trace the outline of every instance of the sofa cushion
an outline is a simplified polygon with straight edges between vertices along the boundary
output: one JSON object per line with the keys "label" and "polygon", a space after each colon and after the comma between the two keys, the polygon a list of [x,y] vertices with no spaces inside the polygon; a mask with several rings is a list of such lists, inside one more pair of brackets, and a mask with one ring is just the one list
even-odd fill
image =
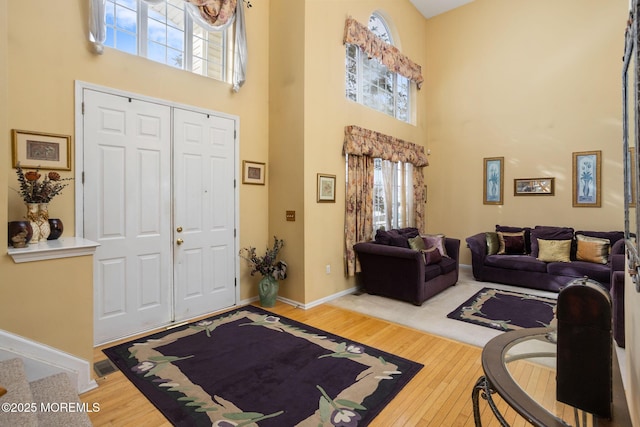
{"label": "sofa cushion", "polygon": [[524,231],[525,235],[525,252],[530,254],[531,250],[531,241],[530,236],[531,228],[529,227],[502,226],[497,224],[495,227],[495,232],[517,232]]}
{"label": "sofa cushion", "polygon": [[607,232],[589,231],[576,231],[575,234],[577,235],[579,234],[585,236],[598,238],[605,239],[609,240],[610,244],[612,245],[617,241],[624,238],[624,231],[611,231]]}
{"label": "sofa cushion", "polygon": [[445,235],[441,234],[425,234],[427,235],[422,235],[426,248],[429,248],[435,246],[440,252],[443,257],[448,256],[446,251],[445,242]]}
{"label": "sofa cushion", "polygon": [[550,274],[564,276],[574,277],[578,278],[586,276],[591,279],[597,281],[606,286],[609,283],[611,271],[607,265],[581,261],[573,261],[569,263],[560,262],[547,264],[547,272]]}
{"label": "sofa cushion", "polygon": [[425,261],[425,265],[430,265],[439,263],[442,259],[442,256],[439,250],[435,246],[430,248],[421,250],[423,254]]}
{"label": "sofa cushion", "polygon": [[486,232],[485,235],[487,247],[487,255],[492,255],[496,254],[499,250],[500,246],[500,244],[497,232]]}
{"label": "sofa cushion", "polygon": [[514,270],[537,272],[545,273],[547,269],[546,263],[538,260],[528,255],[490,255],[485,258],[485,266]]}
{"label": "sofa cushion", "polygon": [[586,236],[580,234],[576,234],[576,260],[596,263],[601,264],[607,264],[609,259],[610,247],[610,240],[601,238]]}
{"label": "sofa cushion", "polygon": [[550,262],[571,262],[570,256],[571,252],[572,240],[555,240],[537,239],[538,247],[539,249],[537,258],[539,261]]}
{"label": "sofa cushion", "polygon": [[524,230],[519,232],[497,232],[498,237],[499,241],[499,247],[498,254],[505,254],[510,255],[525,254],[525,243]]}
{"label": "sofa cushion", "polygon": [[569,227],[541,226],[537,226],[531,230],[531,256],[538,258],[539,252],[538,239],[551,240],[573,240],[574,229]]}
{"label": "sofa cushion", "polygon": [[442,270],[441,269],[440,264],[432,264],[430,265],[426,265],[425,268],[425,281],[428,281],[433,279],[441,275],[442,274]]}
{"label": "sofa cushion", "polygon": [[411,249],[419,251],[423,250],[427,248],[424,241],[422,237],[418,236],[417,237],[413,237],[408,239],[408,242]]}
{"label": "sofa cushion", "polygon": [[453,259],[448,257],[443,257],[440,263],[439,263],[441,270],[441,274],[446,274],[456,270],[457,266],[457,262]]}
{"label": "sofa cushion", "polygon": [[409,248],[408,237],[397,232],[397,230],[391,230],[387,231],[381,230],[377,230],[375,238],[376,242],[384,245],[402,247]]}

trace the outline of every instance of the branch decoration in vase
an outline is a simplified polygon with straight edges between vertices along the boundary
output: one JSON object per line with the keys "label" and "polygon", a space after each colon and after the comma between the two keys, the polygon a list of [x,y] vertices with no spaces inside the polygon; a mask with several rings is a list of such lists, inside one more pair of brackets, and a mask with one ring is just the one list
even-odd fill
{"label": "branch decoration in vase", "polygon": [[277,259],[280,251],[284,245],[284,240],[278,239],[275,235],[273,247],[268,247],[264,255],[262,256],[257,255],[255,247],[242,248],[239,252],[239,256],[246,260],[251,269],[250,273],[253,277],[254,273],[259,273],[263,276],[258,286],[260,302],[263,307],[274,307],[277,296],[279,287],[278,281],[287,278],[287,262]]}
{"label": "branch decoration in vase", "polygon": [[27,207],[27,217],[33,230],[32,242],[36,242],[43,241],[48,239],[51,231],[49,219],[48,205],[56,195],[60,194],[65,187],[69,185],[66,181],[72,180],[74,178],[62,178],[58,172],[53,171],[40,173],[39,168],[25,172],[18,162],[16,169],[17,178],[20,185],[19,193]]}

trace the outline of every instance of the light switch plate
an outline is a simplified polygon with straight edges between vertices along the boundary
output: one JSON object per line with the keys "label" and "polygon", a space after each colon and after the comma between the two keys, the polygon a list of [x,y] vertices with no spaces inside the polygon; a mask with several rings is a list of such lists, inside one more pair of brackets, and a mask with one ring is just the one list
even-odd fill
{"label": "light switch plate", "polygon": [[295,221],[295,211],[286,211],[286,220],[289,221]]}

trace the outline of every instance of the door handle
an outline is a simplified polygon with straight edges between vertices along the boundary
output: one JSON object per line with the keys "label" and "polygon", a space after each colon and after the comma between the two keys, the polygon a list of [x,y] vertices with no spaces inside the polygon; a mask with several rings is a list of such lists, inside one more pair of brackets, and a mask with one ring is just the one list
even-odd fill
{"label": "door handle", "polygon": [[178,245],[182,245],[184,242],[184,240],[179,238],[179,239],[176,240],[176,244]]}
{"label": "door handle", "polygon": [[178,226],[176,230],[179,234],[180,233],[184,230],[183,229],[180,225],[179,228]]}

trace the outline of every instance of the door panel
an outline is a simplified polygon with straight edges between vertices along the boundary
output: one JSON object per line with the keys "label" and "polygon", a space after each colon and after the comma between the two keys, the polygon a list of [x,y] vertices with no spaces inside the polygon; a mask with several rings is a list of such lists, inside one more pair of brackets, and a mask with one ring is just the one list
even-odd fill
{"label": "door panel", "polygon": [[180,239],[184,242],[175,246],[175,320],[182,320],[223,308],[232,306],[235,302],[235,238],[234,234],[235,214],[234,164],[235,124],[233,120],[180,109],[174,109],[174,181],[175,201],[174,208],[175,240]]}
{"label": "door panel", "polygon": [[96,343],[102,343],[170,322],[172,315],[171,285],[172,276],[171,261],[170,228],[171,116],[170,107],[89,90],[84,91],[85,108],[84,125],[84,222],[85,237],[99,243],[95,257],[94,339]]}

